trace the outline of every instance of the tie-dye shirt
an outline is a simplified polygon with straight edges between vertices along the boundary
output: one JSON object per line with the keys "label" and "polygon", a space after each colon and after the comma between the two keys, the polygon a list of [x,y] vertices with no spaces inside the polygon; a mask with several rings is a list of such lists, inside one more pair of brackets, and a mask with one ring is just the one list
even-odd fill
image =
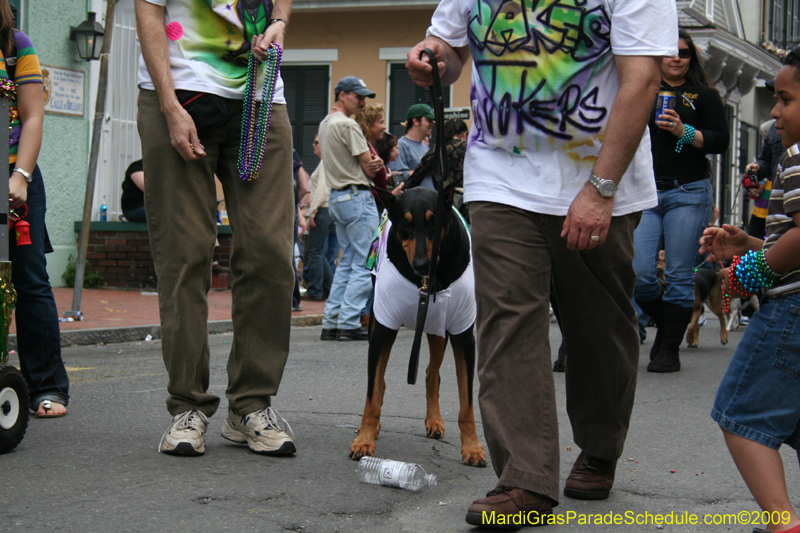
{"label": "tie-dye shirt", "polygon": [[[171,72],[176,89],[206,92],[233,99],[243,100],[251,38],[264,32],[271,18],[273,5],[272,0],[145,0],[149,3],[165,7],[164,21],[168,43]],[[139,59],[139,88],[153,90],[154,85],[142,57]],[[273,99],[274,103],[285,103],[283,92],[283,81],[279,77]],[[259,101],[265,70],[262,66],[259,70],[258,95]]]}
{"label": "tie-dye shirt", "polygon": [[[32,43],[26,34],[20,31],[15,31],[16,57],[8,60],[9,65],[13,60],[16,64],[15,73],[15,80],[18,85],[30,83],[43,84],[42,73],[38,59]],[[11,130],[9,152],[9,164],[16,163],[18,146],[22,126],[16,106],[16,101],[11,101],[12,116],[10,120]],[[0,77],[8,79],[7,61],[0,50]]]}
{"label": "tie-dye shirt", "polygon": [[[435,12],[428,32],[456,47],[470,46],[473,60],[471,102],[474,117],[464,168],[465,202],[486,201],[497,202],[540,213],[563,216],[588,179],[603,142],[611,108],[620,86],[614,56],[677,56],[678,26],[675,0],[442,0]],[[622,180],[614,202],[614,215],[623,215],[655,206],[657,202],[649,137],[647,130]]]}

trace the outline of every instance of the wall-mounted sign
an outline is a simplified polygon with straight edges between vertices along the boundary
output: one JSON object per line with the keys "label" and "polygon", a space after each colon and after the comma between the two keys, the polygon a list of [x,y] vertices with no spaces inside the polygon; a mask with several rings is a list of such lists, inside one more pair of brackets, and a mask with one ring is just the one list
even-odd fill
{"label": "wall-mounted sign", "polygon": [[448,108],[444,109],[444,116],[445,120],[456,119],[460,119],[468,122],[471,118],[471,107],[460,107],[458,108]]}
{"label": "wall-mounted sign", "polygon": [[44,85],[44,94],[45,112],[80,117],[84,117],[84,72],[45,65],[41,65]]}

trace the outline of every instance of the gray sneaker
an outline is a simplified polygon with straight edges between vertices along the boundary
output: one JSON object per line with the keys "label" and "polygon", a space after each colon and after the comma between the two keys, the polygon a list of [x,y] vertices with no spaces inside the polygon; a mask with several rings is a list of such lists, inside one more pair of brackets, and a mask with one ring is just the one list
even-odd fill
{"label": "gray sneaker", "polygon": [[189,410],[174,417],[172,422],[162,437],[158,448],[158,452],[173,455],[194,456],[203,455],[205,451],[205,433],[208,423],[208,419],[202,412],[195,410]]}
{"label": "gray sneaker", "polygon": [[[297,451],[293,440],[294,436],[290,426],[273,408],[269,407],[254,412],[244,416],[238,416],[230,410],[221,431],[222,437],[237,443],[247,443],[252,452],[268,455],[290,455]],[[279,417],[288,431],[289,435],[282,429],[278,421]]]}

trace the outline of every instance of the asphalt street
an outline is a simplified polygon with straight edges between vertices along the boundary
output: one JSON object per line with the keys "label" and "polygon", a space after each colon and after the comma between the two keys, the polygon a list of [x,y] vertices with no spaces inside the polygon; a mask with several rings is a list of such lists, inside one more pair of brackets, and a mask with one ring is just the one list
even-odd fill
{"label": "asphalt street", "polygon": [[[69,532],[255,531],[262,532],[381,532],[474,531],[464,521],[466,506],[495,486],[496,478],[491,466],[481,469],[460,464],[455,372],[449,348],[442,370],[441,407],[447,430],[441,441],[425,438],[425,403],[423,379],[414,387],[405,383],[412,332],[400,332],[387,373],[387,390],[376,456],[419,463],[438,477],[438,485],[417,492],[359,483],[356,464],[346,456],[365,405],[367,344],[363,342],[321,342],[318,327],[293,329],[290,359],[273,406],[292,424],[299,452],[293,458],[260,457],[218,435],[227,409],[225,364],[232,337],[226,334],[210,335],[212,358],[210,389],[223,397],[219,412],[210,421],[206,455],[194,459],[157,454],[158,441],[170,420],[164,404],[167,381],[157,341],[64,348],[72,385],[68,417],[48,420],[31,419],[25,439],[14,452],[0,456],[0,531]],[[701,331],[700,349],[682,349],[682,371],[664,376],[645,372],[650,341],[643,345],[635,409],[624,455],[619,462],[615,486],[608,500],[591,502],[562,498],[557,514],[575,513],[569,525],[548,526],[547,531],[610,531],[751,532],[753,525],[703,525],[704,515],[749,513],[758,509],[731,461],[719,429],[709,416],[716,388],[743,331],[733,332],[728,346],[720,346],[718,325],[710,321]],[[579,525],[580,516],[611,513],[635,517],[659,514],[697,514],[699,525]],[[564,400],[564,374],[557,374],[562,484],[579,452],[573,441]],[[792,500],[800,504],[797,457],[792,450],[783,449]],[[556,324],[550,326],[554,353],[561,339]],[[485,443],[476,404],[479,438]],[[424,377],[425,355],[420,373]]]}

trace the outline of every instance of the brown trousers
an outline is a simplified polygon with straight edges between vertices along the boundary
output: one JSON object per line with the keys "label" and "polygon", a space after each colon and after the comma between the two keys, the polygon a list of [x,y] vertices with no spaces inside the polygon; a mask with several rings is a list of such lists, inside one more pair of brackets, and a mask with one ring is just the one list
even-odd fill
{"label": "brown trousers", "polygon": [[603,459],[618,459],[622,453],[633,405],[638,366],[639,344],[636,316],[631,302],[636,275],[633,269],[633,233],[642,215],[638,213],[613,218],[606,243],[590,251],[569,251],[560,235],[565,217],[543,215],[500,204],[480,202],[470,204],[476,280],[479,401],[486,440],[499,485],[523,488],[559,500],[559,435],[549,337],[549,299],[551,276],[554,280],[568,356],[566,375],[567,408],[575,443],[588,454]]}
{"label": "brown trousers", "polygon": [[169,375],[167,409],[173,416],[190,409],[196,409],[211,417],[218,407],[220,398],[209,392],[208,299],[216,234],[216,204],[215,173],[222,184],[234,239],[231,267],[234,275],[232,317],[234,336],[227,366],[228,380],[227,395],[231,411],[243,415],[269,406],[271,397],[277,392],[288,355],[291,318],[291,296],[295,279],[292,266],[294,220],[291,128],[285,105],[274,105],[264,161],[258,179],[248,182],[239,179],[237,167],[241,130],[241,101],[231,101],[236,113],[229,123],[206,134],[201,139],[207,155],[198,161],[185,161],[171,145],[168,128],[155,91],[141,90],[139,95],[138,126],[141,139],[145,180],[145,202],[150,242],[157,274],[163,357]]}

